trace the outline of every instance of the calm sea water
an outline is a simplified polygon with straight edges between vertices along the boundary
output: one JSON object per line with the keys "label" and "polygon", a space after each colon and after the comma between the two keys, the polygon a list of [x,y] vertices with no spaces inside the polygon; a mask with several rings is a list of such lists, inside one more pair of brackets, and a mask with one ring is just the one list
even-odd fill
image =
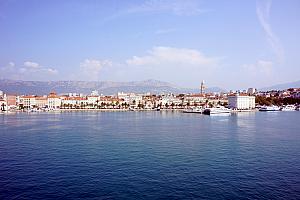
{"label": "calm sea water", "polygon": [[207,116],[174,112],[74,112],[70,113],[53,113],[0,115],[0,199],[140,199],[300,199],[300,112],[284,112],[264,113],[260,112],[242,113],[226,116]]}

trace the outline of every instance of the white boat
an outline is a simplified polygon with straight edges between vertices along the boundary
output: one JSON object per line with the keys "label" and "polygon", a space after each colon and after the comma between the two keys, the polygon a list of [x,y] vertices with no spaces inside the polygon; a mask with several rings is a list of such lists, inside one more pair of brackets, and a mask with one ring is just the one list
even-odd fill
{"label": "white boat", "polygon": [[261,111],[280,111],[280,107],[276,106],[263,106],[258,110]]}
{"label": "white boat", "polygon": [[202,114],[203,110],[202,108],[194,107],[196,108],[192,108],[183,110],[184,113],[198,113]]}
{"label": "white boat", "polygon": [[280,110],[285,111],[296,111],[296,106],[292,105],[287,105],[281,108],[283,109]]}
{"label": "white boat", "polygon": [[204,109],[203,114],[209,115],[216,114],[231,113],[232,111],[233,110],[224,107],[218,106],[220,107],[212,108],[208,108]]}

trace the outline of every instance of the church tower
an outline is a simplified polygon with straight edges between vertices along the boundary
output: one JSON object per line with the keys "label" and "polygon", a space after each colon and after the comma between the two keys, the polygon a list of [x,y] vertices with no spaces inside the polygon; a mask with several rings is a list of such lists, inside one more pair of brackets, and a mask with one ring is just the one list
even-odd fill
{"label": "church tower", "polygon": [[200,88],[201,94],[203,94],[205,89],[204,80],[202,80]]}

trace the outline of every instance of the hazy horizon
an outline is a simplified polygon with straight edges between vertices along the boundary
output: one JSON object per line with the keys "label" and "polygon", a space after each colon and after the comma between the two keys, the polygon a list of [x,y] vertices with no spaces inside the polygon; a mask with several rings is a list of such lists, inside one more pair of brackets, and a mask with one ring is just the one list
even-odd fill
{"label": "hazy horizon", "polygon": [[299,14],[300,2],[296,0],[282,1],[263,0],[259,1],[236,1],[179,0],[111,1],[55,1],[13,1],[5,0],[0,2],[0,25],[2,29],[0,37],[0,79],[36,80],[53,81],[59,80],[108,81],[126,82],[131,81],[142,81],[151,79],[171,83],[181,87],[198,88],[203,79],[211,87],[215,86],[227,89],[233,89],[253,87],[260,88],[283,83],[298,81],[300,70],[297,54],[300,50],[299,42],[300,29]]}

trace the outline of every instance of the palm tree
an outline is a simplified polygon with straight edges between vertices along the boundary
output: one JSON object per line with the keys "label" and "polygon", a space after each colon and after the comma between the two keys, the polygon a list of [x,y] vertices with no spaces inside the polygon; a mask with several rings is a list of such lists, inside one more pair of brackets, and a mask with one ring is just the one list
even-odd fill
{"label": "palm tree", "polygon": [[101,102],[101,108],[103,108],[106,104],[103,102]]}
{"label": "palm tree", "polygon": [[25,109],[24,108],[23,104],[19,104],[19,109],[21,110]]}
{"label": "palm tree", "polygon": [[173,101],[171,105],[172,109],[173,109],[175,105]]}
{"label": "palm tree", "polygon": [[168,103],[165,103],[165,107],[168,108],[169,107]]}
{"label": "palm tree", "polygon": [[2,103],[1,108],[2,111],[5,111],[5,105],[6,104]]}
{"label": "palm tree", "polygon": [[138,106],[139,109],[142,109],[143,108],[143,104],[139,103]]}

